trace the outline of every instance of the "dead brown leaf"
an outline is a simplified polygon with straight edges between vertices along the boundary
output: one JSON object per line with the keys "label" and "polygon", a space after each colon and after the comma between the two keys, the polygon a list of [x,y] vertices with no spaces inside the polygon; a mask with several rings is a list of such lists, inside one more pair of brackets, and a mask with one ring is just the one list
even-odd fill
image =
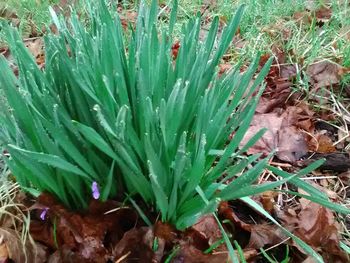
{"label": "dead brown leaf", "polygon": [[174,240],[178,238],[178,232],[172,225],[165,223],[160,222],[162,221],[157,221],[154,226],[154,230],[155,236],[156,236],[163,239],[167,242],[170,243],[170,242],[174,242]]}
{"label": "dead brown leaf", "polygon": [[40,259],[39,250],[34,245],[27,240],[25,242],[21,240],[21,238],[18,233],[19,232],[9,228],[0,228],[0,261],[5,260],[4,262],[8,262],[6,260],[11,260],[15,262],[39,262],[37,263],[44,262]]}
{"label": "dead brown leaf", "polygon": [[134,25],[137,19],[137,12],[129,10],[124,10],[120,8],[118,8],[119,14],[120,12],[119,17],[120,17],[121,23],[125,31],[128,28],[129,24]]}
{"label": "dead brown leaf", "polygon": [[270,245],[272,246],[278,244],[282,241],[286,239],[286,237],[281,229],[276,225],[272,225],[265,222],[258,224],[252,224],[245,222],[238,217],[233,209],[229,206],[227,202],[222,202],[219,207],[219,213],[222,217],[231,221],[235,226],[235,228],[241,228],[246,231],[250,233],[249,241],[246,248],[258,249],[266,245]]}
{"label": "dead brown leaf", "polygon": [[3,18],[7,20],[11,21],[12,25],[16,27],[18,27],[20,24],[20,19],[17,15],[14,9],[10,8],[8,4],[5,3],[7,2],[1,2],[0,5],[0,18]]}
{"label": "dead brown leaf", "polygon": [[[282,49],[277,46],[273,46],[272,48],[275,55],[274,62],[270,69],[268,74],[265,78],[267,85],[257,107],[256,112],[261,113],[267,113],[271,112],[277,108],[284,108],[287,104],[288,101],[292,102],[291,92],[291,88],[293,79],[295,79],[297,70],[294,64],[284,64],[286,57],[285,53]],[[266,54],[268,55],[261,56],[259,64],[262,67],[270,57],[270,55]]]}
{"label": "dead brown leaf", "polygon": [[[215,252],[211,254],[205,254],[200,250],[191,245],[189,245],[185,242],[180,242],[180,248],[178,252],[171,262],[174,263],[218,263],[229,262],[231,261],[229,255],[227,251],[223,251]],[[258,251],[256,249],[246,248],[243,250],[243,254],[247,262],[249,262],[258,255]]]}
{"label": "dead brown leaf", "polygon": [[219,65],[219,70],[218,74],[219,76],[225,73],[232,68],[232,65],[227,63],[224,63]]}
{"label": "dead brown leaf", "polygon": [[[116,208],[118,204],[116,202],[108,201],[104,203],[100,203],[96,201],[92,201],[86,214],[75,213],[67,210],[60,204],[55,201],[49,194],[43,194],[38,198],[38,203],[43,206],[48,208],[46,221],[38,220],[32,220],[31,225],[31,233],[34,239],[41,242],[53,250],[57,249],[57,244],[60,251],[61,255],[68,255],[76,262],[85,262],[94,263],[105,262],[112,257],[111,251],[105,246],[113,246],[123,237],[124,233],[136,225],[137,219],[137,215],[133,210],[126,208],[121,208],[112,213],[104,214],[106,212]],[[54,241],[53,228],[54,223],[56,226],[56,237],[57,243]]]}
{"label": "dead brown leaf", "polygon": [[229,252],[222,252],[211,254],[205,254],[200,250],[194,247],[195,246],[188,245],[185,241],[181,246],[179,251],[176,255],[172,261],[174,263],[218,263],[227,262],[229,258],[228,253]]}
{"label": "dead brown leaf", "polygon": [[[191,245],[198,249],[203,251],[207,249],[216,242],[222,239],[222,234],[217,222],[213,215],[206,215],[202,217],[201,216],[200,220],[187,231],[186,232],[186,239],[188,238]],[[226,251],[226,245],[221,245],[215,249],[216,252],[221,251]]]}
{"label": "dead brown leaf", "polygon": [[132,229],[126,232],[123,237],[114,248],[114,256],[117,262],[121,262],[125,263],[130,262],[160,262],[161,258],[162,258],[165,244],[164,240],[158,237],[158,249],[156,254],[152,248],[155,236],[152,228],[146,227]]}
{"label": "dead brown leaf", "polygon": [[0,240],[1,241],[0,246],[0,263],[6,263],[9,259],[9,254],[8,249],[6,243]]}
{"label": "dead brown leaf", "polygon": [[274,191],[267,191],[265,192],[264,192],[258,196],[257,197],[258,200],[261,204],[265,210],[271,214],[274,210],[275,203],[275,199],[273,198],[277,197],[278,193]]}
{"label": "dead brown leaf", "polygon": [[268,245],[272,246],[280,243],[284,240],[286,240],[286,236],[285,235],[280,227],[276,225],[266,224],[258,224],[256,225],[250,225],[250,230],[251,234],[249,242],[247,246],[247,248],[251,248],[258,249]]}
{"label": "dead brown leaf", "polygon": [[251,125],[242,141],[240,145],[242,147],[259,131],[263,128],[267,129],[266,133],[263,136],[255,145],[248,150],[248,154],[252,154],[263,153],[266,157],[271,151],[276,150],[276,156],[281,160],[289,162],[294,162],[299,159],[307,153],[307,146],[304,134],[298,130],[296,126],[299,119],[298,111],[293,111],[292,109],[286,111],[280,115],[276,113],[256,114],[253,118]]}
{"label": "dead brown leaf", "polygon": [[294,20],[300,24],[302,24],[307,25],[311,23],[312,19],[309,12],[307,11],[302,11],[300,12],[295,12],[293,15]]}
{"label": "dead brown leaf", "polygon": [[318,21],[324,22],[324,23],[329,21],[331,19],[332,15],[332,9],[324,6],[314,11],[315,15],[315,16]]}
{"label": "dead brown leaf", "polygon": [[316,88],[326,87],[329,86],[339,84],[340,81],[342,76],[346,70],[347,69],[345,69],[339,65],[329,61],[321,61],[315,63],[308,66],[306,70],[306,73],[309,77],[310,83]]}
{"label": "dead brown leaf", "polygon": [[45,62],[44,51],[44,43],[42,38],[41,37],[37,37],[37,38],[28,39],[24,41],[25,45],[36,60],[37,63],[40,68],[42,68],[43,67]]}
{"label": "dead brown leaf", "polygon": [[180,46],[180,42],[178,41],[176,41],[173,45],[171,50],[172,52],[172,56],[174,60],[176,60],[179,50]]}
{"label": "dead brown leaf", "polygon": [[336,152],[336,149],[331,138],[325,134],[318,132],[320,133],[316,133],[310,140],[308,144],[309,148],[309,150],[314,152],[321,153],[329,153]]}
{"label": "dead brown leaf", "polygon": [[328,209],[318,204],[312,202],[308,202],[303,207],[303,209],[295,216],[285,213],[279,214],[279,218],[283,221],[285,226],[291,230],[300,238],[315,249],[320,252],[326,262],[349,262],[349,256],[339,247],[339,236],[340,228],[334,217],[333,213]]}

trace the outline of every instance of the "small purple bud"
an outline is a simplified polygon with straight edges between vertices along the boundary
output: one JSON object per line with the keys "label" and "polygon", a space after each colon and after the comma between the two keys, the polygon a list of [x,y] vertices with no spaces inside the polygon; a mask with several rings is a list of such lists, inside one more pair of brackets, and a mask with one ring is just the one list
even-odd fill
{"label": "small purple bud", "polygon": [[48,208],[44,208],[41,213],[40,216],[41,220],[43,220],[44,221],[46,217],[47,213],[47,211],[50,209]]}
{"label": "small purple bud", "polygon": [[99,200],[100,194],[97,182],[94,181],[92,184],[92,194],[93,198],[97,200],[98,198]]}

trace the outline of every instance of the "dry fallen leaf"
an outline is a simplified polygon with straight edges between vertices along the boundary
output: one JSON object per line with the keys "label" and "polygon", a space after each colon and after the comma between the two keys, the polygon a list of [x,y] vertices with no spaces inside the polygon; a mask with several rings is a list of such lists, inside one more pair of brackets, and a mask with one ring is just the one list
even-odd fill
{"label": "dry fallen leaf", "polygon": [[5,260],[4,262],[8,262],[7,260],[11,260],[15,262],[29,262],[36,262],[40,263],[41,262],[38,256],[39,250],[28,240],[24,243],[19,235],[18,231],[8,228],[0,228],[0,261]]}
{"label": "dry fallen leaf", "polygon": [[118,10],[120,14],[119,14],[121,22],[122,25],[125,30],[128,28],[129,24],[134,25],[137,19],[137,12],[128,10],[123,10],[119,8]]}
{"label": "dry fallen leaf", "polygon": [[267,245],[272,246],[280,243],[284,240],[286,240],[286,237],[283,231],[279,226],[270,224],[259,224],[255,225],[251,225],[250,228],[250,232],[251,234],[249,242],[247,246],[247,248],[253,248],[258,249],[263,247]]}
{"label": "dry fallen leaf", "polygon": [[219,214],[224,218],[231,221],[231,222],[235,227],[235,233],[240,229],[250,233],[248,245],[244,248],[258,249],[267,245],[274,246],[287,238],[279,226],[271,224],[267,224],[266,222],[260,223],[251,223],[245,222],[237,216],[234,210],[229,206],[227,202],[222,202],[219,207]]}
{"label": "dry fallen leaf", "polygon": [[[181,246],[178,252],[171,262],[174,263],[218,263],[231,262],[229,255],[227,251],[223,251],[215,252],[211,254],[205,254],[200,250],[191,245],[189,245],[185,242],[180,242]],[[258,250],[249,248],[244,248],[243,253],[244,257],[247,262],[251,262],[258,254]],[[237,258],[239,256],[236,251]]]}
{"label": "dry fallen leaf", "polygon": [[222,234],[217,222],[213,215],[206,215],[202,217],[201,217],[199,221],[194,225],[190,229],[194,231],[199,235],[203,237],[207,242],[208,246],[210,246],[222,238]]}
{"label": "dry fallen leaf", "polygon": [[275,197],[278,196],[278,193],[274,191],[266,191],[259,195],[255,198],[256,197],[253,197],[255,201],[256,198],[258,202],[260,202],[264,209],[271,214],[273,213],[275,205]]}
{"label": "dry fallen leaf", "polygon": [[8,249],[6,243],[1,240],[1,237],[0,240],[0,263],[6,263],[9,259],[9,254]]}
{"label": "dry fallen leaf", "polygon": [[280,212],[278,215],[279,219],[284,223],[284,226],[291,230],[296,235],[313,248],[320,253],[326,262],[335,262],[339,263],[344,262],[349,262],[349,257],[339,246],[340,239],[339,234],[341,230],[337,222],[336,221],[332,211],[318,204],[311,202],[306,202],[303,206],[302,210],[295,216],[285,212],[284,213]]}
{"label": "dry fallen leaf", "polygon": [[126,232],[121,240],[117,244],[114,249],[114,255],[116,262],[121,262],[125,263],[130,262],[160,262],[163,255],[163,253],[165,242],[162,238],[158,238],[158,249],[161,253],[156,254],[152,248],[155,236],[154,235],[152,228],[146,227],[142,227],[140,228],[134,228]]}
{"label": "dry fallen leaf", "polygon": [[336,149],[334,145],[333,146],[333,141],[325,134],[318,132],[320,133],[316,133],[310,140],[308,144],[309,150],[313,152],[322,153],[329,153],[336,152]]}
{"label": "dry fallen leaf", "polygon": [[344,71],[344,69],[339,65],[329,61],[320,61],[322,62],[317,62],[308,66],[306,70],[306,73],[308,76],[311,84],[313,84],[315,88],[327,87],[328,86],[334,85],[339,83],[342,75]]}
{"label": "dry fallen leaf", "polygon": [[218,74],[219,76],[225,73],[231,69],[232,67],[232,65],[227,63],[224,63],[219,65],[219,70]]}
{"label": "dry fallen leaf", "polygon": [[[58,248],[62,255],[67,255],[76,262],[103,263],[112,257],[112,253],[108,248],[113,246],[123,237],[124,233],[136,225],[137,219],[137,215],[134,210],[127,208],[121,208],[111,213],[106,214],[104,213],[118,207],[117,202],[109,201],[103,203],[93,200],[90,204],[88,212],[84,214],[80,214],[76,212],[69,211],[60,204],[51,196],[47,194],[43,194],[38,198],[38,203],[44,207],[48,208],[45,220],[32,220],[30,229],[33,239],[42,243],[54,251]],[[53,235],[53,227],[54,223],[56,228],[56,235],[57,245]]]}
{"label": "dry fallen leaf", "polygon": [[331,19],[332,15],[332,9],[327,7],[320,7],[319,9],[315,10],[315,16],[317,20],[323,22],[323,23],[327,22]]}
{"label": "dry fallen leaf", "polygon": [[280,115],[276,113],[256,114],[253,118],[251,125],[242,141],[240,145],[242,147],[248,142],[250,138],[263,128],[267,129],[266,133],[262,137],[255,145],[248,150],[248,154],[252,154],[263,153],[266,157],[271,151],[276,150],[276,156],[281,160],[289,162],[294,162],[299,159],[307,153],[307,147],[305,137],[306,136],[295,127],[296,123],[295,120],[298,120],[298,116],[290,116],[293,114],[297,114],[297,112],[292,113],[287,111]]}

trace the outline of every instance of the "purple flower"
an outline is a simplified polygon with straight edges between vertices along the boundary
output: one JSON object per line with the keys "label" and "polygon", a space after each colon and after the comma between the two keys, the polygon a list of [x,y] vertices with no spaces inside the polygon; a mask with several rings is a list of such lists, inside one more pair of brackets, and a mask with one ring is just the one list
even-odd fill
{"label": "purple flower", "polygon": [[92,194],[93,198],[97,200],[98,198],[99,200],[100,194],[97,182],[95,180],[92,184]]}
{"label": "purple flower", "polygon": [[50,209],[48,208],[44,208],[41,213],[40,216],[41,220],[45,220],[47,213],[47,211]]}

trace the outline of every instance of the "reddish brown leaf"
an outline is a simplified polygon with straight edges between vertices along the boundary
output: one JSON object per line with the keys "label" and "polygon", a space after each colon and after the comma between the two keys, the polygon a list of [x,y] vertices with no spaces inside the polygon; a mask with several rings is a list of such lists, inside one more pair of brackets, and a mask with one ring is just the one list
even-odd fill
{"label": "reddish brown leaf", "polygon": [[[202,217],[201,217],[199,221],[194,225],[191,228],[188,232],[187,236],[191,237],[192,243],[196,248],[201,248],[199,249],[204,250],[208,248],[216,242],[222,239],[222,234],[217,222],[213,215],[206,215]],[[220,246],[219,250],[226,250],[224,246]]]}
{"label": "reddish brown leaf", "polygon": [[279,66],[280,68],[280,77],[286,79],[290,80],[296,77],[297,73],[297,69],[295,65],[293,64],[284,64]]}
{"label": "reddish brown leaf", "polygon": [[54,250],[56,246],[53,235],[53,225],[56,224],[56,234],[58,246],[62,255],[69,254],[73,260],[83,262],[104,262],[112,256],[105,246],[105,244],[112,246],[121,239],[125,232],[135,226],[137,219],[137,215],[133,210],[126,208],[121,208],[114,212],[106,214],[105,213],[117,207],[116,203],[111,201],[103,203],[100,203],[94,200],[91,204],[87,213],[83,214],[76,213],[66,210],[63,206],[59,204],[49,195],[44,194],[39,197],[38,204],[48,208],[47,217],[44,221],[36,221],[32,220],[31,228],[31,232],[34,239],[43,243]]}
{"label": "reddish brown leaf", "polygon": [[[257,113],[268,113],[273,111],[276,107],[285,108],[287,101],[291,99],[291,91],[292,81],[296,75],[296,69],[295,65],[291,64],[284,64],[285,58],[285,53],[281,49],[276,46],[272,48],[276,57],[265,79],[267,85],[257,107]],[[260,58],[260,65],[262,66],[271,55],[265,55]]]}
{"label": "reddish brown leaf", "polygon": [[162,223],[161,221],[157,221],[155,225],[154,226],[154,230],[155,236],[156,236],[163,239],[167,242],[172,242],[176,239],[178,234],[176,229],[172,226],[170,224]]}
{"label": "reddish brown leaf", "polygon": [[141,227],[132,229],[125,233],[123,237],[114,248],[115,253],[114,256],[117,262],[121,262],[125,263],[130,262],[160,262],[163,255],[163,253],[165,242],[162,238],[158,238],[158,253],[155,253],[152,249],[153,244],[155,236],[152,229],[148,227]]}
{"label": "reddish brown leaf", "polygon": [[315,15],[317,19],[318,20],[324,22],[328,22],[330,19],[332,15],[332,9],[327,7],[322,7],[320,8],[315,11]]}
{"label": "reddish brown leaf", "polygon": [[293,14],[293,18],[300,24],[308,25],[309,24],[312,22],[312,19],[309,12],[305,11],[301,11],[303,12],[296,12]]}
{"label": "reddish brown leaf", "polygon": [[183,243],[180,248],[179,252],[176,255],[172,261],[172,263],[220,263],[227,262],[229,258],[228,253],[229,252],[220,252],[212,254],[205,254],[200,250],[186,243]]}
{"label": "reddish brown leaf", "polygon": [[174,43],[171,50],[172,50],[172,55],[174,60],[176,60],[179,50],[180,46],[180,42],[178,41]]}

